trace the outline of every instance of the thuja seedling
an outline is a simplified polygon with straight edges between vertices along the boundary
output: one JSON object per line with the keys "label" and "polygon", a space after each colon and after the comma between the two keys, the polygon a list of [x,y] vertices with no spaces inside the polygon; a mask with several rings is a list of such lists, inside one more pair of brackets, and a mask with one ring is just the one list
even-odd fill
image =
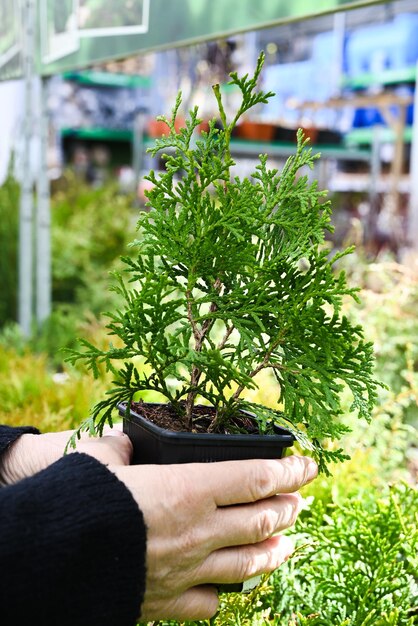
{"label": "thuja seedling", "polygon": [[[167,125],[167,134],[155,142],[151,155],[162,154],[166,170],[157,174],[152,170],[146,178],[154,186],[148,193],[148,210],[141,213],[138,224],[138,238],[132,243],[131,255],[124,257],[125,271],[116,275],[115,289],[124,305],[109,314],[108,332],[119,340],[104,351],[83,340],[83,351],[73,353],[69,360],[83,359],[97,376],[101,362],[116,376],[105,398],[94,407],[87,426],[100,434],[106,422],[111,422],[113,409],[124,400],[128,405],[144,391],[157,392],[183,420],[184,429],[193,430],[194,408],[198,401],[214,407],[208,431],[230,430],[233,418],[241,408],[256,414],[260,432],[267,432],[274,422],[289,429],[304,446],[308,446],[323,470],[329,461],[343,460],[343,450],[325,446],[348,430],[342,421],[341,391],[347,387],[352,395],[352,411],[368,421],[376,398],[377,383],[373,377],[373,347],[364,338],[362,330],[341,313],[343,299],[348,295],[357,300],[357,290],[347,285],[345,273],[334,270],[336,261],[353,250],[347,249],[331,257],[324,244],[326,231],[330,231],[331,206],[315,181],[310,183],[304,169],[313,167],[315,158],[300,130],[297,134],[297,146],[281,171],[269,167],[267,156],[262,154],[252,176],[241,178],[232,174],[231,133],[242,116],[251,108],[266,102],[274,95],[256,89],[264,58],[261,54],[253,77],[231,74],[230,83],[241,91],[242,103],[232,120],[227,119],[218,84],[213,87],[220,116],[209,123],[209,131],[198,134],[199,120],[197,107],[191,111],[184,127],[176,132],[175,121],[182,101],[179,93],[170,118],[160,117]],[[257,387],[256,375],[265,369],[273,372],[277,388],[277,409],[263,407],[245,400],[245,390]]]}

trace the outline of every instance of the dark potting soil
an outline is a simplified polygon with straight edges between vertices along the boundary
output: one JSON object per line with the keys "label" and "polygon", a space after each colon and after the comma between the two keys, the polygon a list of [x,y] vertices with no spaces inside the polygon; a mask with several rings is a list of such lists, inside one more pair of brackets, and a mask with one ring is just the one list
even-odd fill
{"label": "dark potting soil", "polygon": [[242,412],[230,419],[227,427],[221,425],[215,430],[211,431],[210,427],[213,421],[215,414],[215,408],[201,405],[195,406],[193,410],[193,425],[191,431],[186,428],[185,424],[181,418],[174,410],[172,406],[168,404],[150,404],[143,402],[132,402],[131,409],[142,416],[149,421],[162,428],[178,432],[192,432],[201,433],[214,432],[222,434],[234,434],[238,433],[255,434],[259,433],[258,428],[254,420],[248,415]]}

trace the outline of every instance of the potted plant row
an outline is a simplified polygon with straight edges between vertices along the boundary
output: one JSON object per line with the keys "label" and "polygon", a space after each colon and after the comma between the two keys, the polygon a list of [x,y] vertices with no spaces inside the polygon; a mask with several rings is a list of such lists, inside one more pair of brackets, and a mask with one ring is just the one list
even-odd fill
{"label": "potted plant row", "polygon": [[[124,416],[124,428],[134,442],[134,463],[175,463],[250,458],[279,458],[296,440],[315,457],[324,472],[329,462],[344,459],[344,451],[335,443],[348,430],[342,419],[342,392],[348,390],[352,398],[352,411],[369,421],[378,385],[373,376],[373,347],[365,340],[362,329],[342,314],[342,302],[347,296],[357,298],[357,290],[347,284],[345,274],[336,270],[337,260],[352,251],[347,249],[331,256],[324,237],[331,228],[331,207],[316,182],[309,182],[306,169],[313,167],[315,158],[299,130],[296,148],[281,170],[269,166],[267,155],[261,155],[251,177],[238,177],[229,142],[237,123],[252,107],[264,103],[275,94],[259,91],[257,86],[264,59],[261,53],[253,76],[232,74],[230,82],[242,92],[242,103],[232,119],[227,119],[218,84],[212,88],[220,114],[209,123],[209,130],[196,133],[201,122],[195,107],[181,129],[175,124],[182,96],[178,94],[171,116],[156,118],[166,126],[166,134],[156,140],[150,154],[161,156],[166,168],[160,173],[149,172],[148,209],[139,215],[137,238],[124,258],[125,271],[116,274],[113,289],[120,295],[121,307],[108,313],[108,331],[112,341],[105,350],[82,340],[83,347],[70,355],[72,363],[82,359],[97,376],[102,363],[115,377],[105,397],[93,407],[91,415],[82,427],[101,434],[105,424],[113,421],[117,410]],[[274,403],[269,408],[247,400],[246,391],[256,389],[261,376],[269,376]],[[152,393],[154,404],[143,402]]]}

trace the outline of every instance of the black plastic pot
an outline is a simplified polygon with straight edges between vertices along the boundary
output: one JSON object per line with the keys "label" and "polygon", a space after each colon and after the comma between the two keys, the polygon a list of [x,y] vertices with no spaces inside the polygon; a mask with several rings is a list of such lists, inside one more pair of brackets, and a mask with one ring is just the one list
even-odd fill
{"label": "black plastic pot", "polygon": [[275,435],[230,434],[178,432],[163,429],[149,421],[132,409],[126,418],[126,403],[118,406],[120,415],[124,417],[124,431],[130,438],[133,444],[134,452],[132,463],[137,464],[170,464],[200,462],[211,462],[231,460],[242,460],[262,458],[266,459],[281,458],[286,448],[294,444],[294,436],[286,429],[275,427]]}

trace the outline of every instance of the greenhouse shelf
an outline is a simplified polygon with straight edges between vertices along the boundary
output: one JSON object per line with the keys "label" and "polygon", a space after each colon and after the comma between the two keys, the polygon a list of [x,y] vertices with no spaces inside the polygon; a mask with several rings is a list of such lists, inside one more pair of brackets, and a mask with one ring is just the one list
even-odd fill
{"label": "greenhouse shelf", "polygon": [[78,129],[70,128],[63,128],[61,131],[61,136],[66,137],[88,140],[109,141],[120,141],[133,142],[133,133],[131,130],[102,128],[82,128]]}
{"label": "greenhouse shelf", "polygon": [[131,75],[97,71],[85,71],[83,72],[68,72],[63,74],[63,79],[74,81],[85,85],[109,87],[122,88],[144,88],[148,89],[151,85],[151,78],[137,75]]}
{"label": "greenhouse shelf", "polygon": [[[296,152],[296,143],[288,143],[274,142],[270,143],[256,142],[241,140],[231,140],[231,153],[240,156],[257,156],[260,154],[267,154],[273,157],[288,157]],[[312,154],[320,154],[324,158],[340,160],[357,160],[370,161],[370,151],[363,149],[353,149],[342,146],[314,144],[308,146],[312,148]]]}
{"label": "greenhouse shelf", "polygon": [[[243,157],[257,157],[261,154],[266,154],[271,157],[281,157],[286,158],[296,153],[296,143],[284,142],[262,142],[232,139],[230,144],[231,154]],[[319,154],[324,158],[340,160],[347,160],[370,161],[371,153],[370,149],[357,149],[341,146],[321,144],[310,145],[313,154]],[[145,150],[154,146],[154,140],[146,137],[144,139],[144,148]]]}
{"label": "greenhouse shelf", "polygon": [[[375,137],[375,128],[371,127],[359,128],[351,131],[345,135],[345,142],[348,148],[352,146],[367,145],[372,145]],[[394,142],[395,135],[392,129],[383,126],[379,128],[379,143],[390,143]],[[408,143],[412,141],[413,130],[413,126],[407,126],[404,131],[404,142]]]}
{"label": "greenhouse shelf", "polygon": [[405,83],[414,83],[416,79],[416,75],[417,71],[415,66],[385,70],[378,73],[366,73],[351,77],[347,76],[343,78],[342,85],[344,88],[361,89],[377,85],[391,85]]}

